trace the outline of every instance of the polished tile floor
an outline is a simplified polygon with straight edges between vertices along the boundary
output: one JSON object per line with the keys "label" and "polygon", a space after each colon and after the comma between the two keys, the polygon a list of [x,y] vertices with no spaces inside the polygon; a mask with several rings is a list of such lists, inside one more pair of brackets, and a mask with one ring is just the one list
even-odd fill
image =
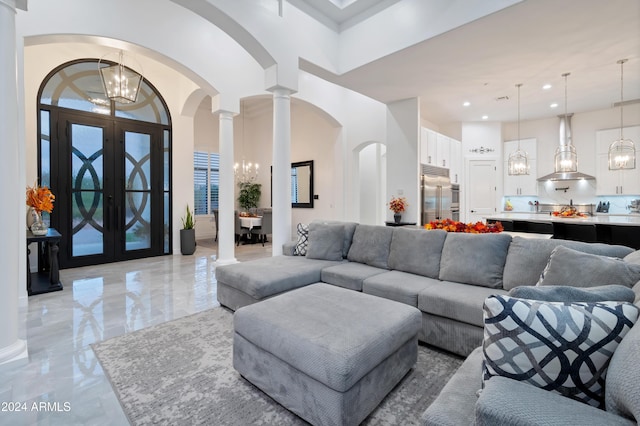
{"label": "polished tile floor", "polygon": [[[218,306],[214,270],[215,246],[210,240],[200,242],[194,256],[173,255],[97,266],[61,270],[64,291],[29,297],[27,306],[20,309],[20,338],[27,340],[29,355],[28,364],[10,365],[0,369],[0,425],[127,425],[127,420],[111,387],[89,344]],[[271,246],[258,244],[237,247],[236,258],[242,261],[271,255]]]}

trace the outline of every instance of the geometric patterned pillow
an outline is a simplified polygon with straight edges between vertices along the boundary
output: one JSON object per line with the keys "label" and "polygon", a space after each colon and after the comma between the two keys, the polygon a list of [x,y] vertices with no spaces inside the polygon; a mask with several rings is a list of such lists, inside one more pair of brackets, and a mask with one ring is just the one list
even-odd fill
{"label": "geometric patterned pillow", "polygon": [[298,238],[294,250],[294,255],[301,256],[305,256],[307,251],[308,241],[309,228],[307,224],[298,223],[297,228],[297,234]]}
{"label": "geometric patterned pillow", "polygon": [[533,385],[600,408],[604,408],[604,388],[606,371],[614,351],[638,318],[640,311],[635,305],[624,302],[598,302],[592,303],[546,302],[502,296],[490,296],[485,301],[484,307],[483,380],[488,380],[492,376],[501,376],[528,383]]}

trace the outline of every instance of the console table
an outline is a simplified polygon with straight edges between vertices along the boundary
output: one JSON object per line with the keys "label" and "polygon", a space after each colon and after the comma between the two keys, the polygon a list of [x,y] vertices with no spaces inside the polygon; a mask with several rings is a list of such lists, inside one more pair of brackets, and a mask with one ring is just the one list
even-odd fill
{"label": "console table", "polygon": [[[62,236],[56,229],[49,228],[47,234],[42,236],[37,236],[27,229],[27,291],[29,296],[56,291],[62,290],[63,286],[59,278],[59,265],[58,260],[59,242]],[[30,252],[29,243],[38,243],[38,272],[31,273],[29,257]]]}

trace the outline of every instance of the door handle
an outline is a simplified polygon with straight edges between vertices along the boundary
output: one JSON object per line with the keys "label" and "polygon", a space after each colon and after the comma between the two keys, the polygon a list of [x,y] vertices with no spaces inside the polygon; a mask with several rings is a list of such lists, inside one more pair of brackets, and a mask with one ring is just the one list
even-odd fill
{"label": "door handle", "polygon": [[471,213],[475,213],[477,211],[473,210],[470,210]]}

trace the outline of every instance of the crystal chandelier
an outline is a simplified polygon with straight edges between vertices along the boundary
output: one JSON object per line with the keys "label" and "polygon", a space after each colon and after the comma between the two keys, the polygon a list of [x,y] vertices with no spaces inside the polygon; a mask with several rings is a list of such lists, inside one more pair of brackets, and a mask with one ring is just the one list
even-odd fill
{"label": "crystal chandelier", "polygon": [[571,118],[567,111],[567,78],[571,73],[565,73],[561,75],[565,80],[565,107],[564,120],[561,121],[562,128],[561,129],[561,145],[556,149],[555,156],[555,172],[558,173],[577,172],[577,153],[575,148],[572,143],[571,137],[567,120]]}
{"label": "crystal chandelier", "polygon": [[509,155],[508,164],[508,175],[528,175],[530,168],[528,158],[528,153],[522,150],[520,146],[520,88],[522,85],[521,83],[516,85],[518,92],[518,103],[517,126],[518,146],[517,150]]}
{"label": "crystal chandelier", "polygon": [[623,133],[623,66],[627,59],[622,59],[616,62],[620,65],[621,84],[620,87],[620,138],[609,145],[608,156],[608,165],[610,170],[634,169],[636,165],[636,152],[634,144],[632,140],[624,138]]}
{"label": "crystal chandelier", "polygon": [[[251,183],[257,180],[259,168],[259,164],[257,163],[245,162],[244,157],[241,164],[237,163],[234,164],[234,173],[235,177],[239,184]],[[243,100],[241,104],[242,118],[242,147],[244,152],[245,128],[245,105]]]}
{"label": "crystal chandelier", "polygon": [[130,104],[136,101],[142,79],[142,75],[128,67],[124,63],[124,53],[120,49],[118,57],[118,63],[110,66],[100,67],[104,57],[99,60],[98,66],[105,93],[108,98],[116,102],[123,104]]}

